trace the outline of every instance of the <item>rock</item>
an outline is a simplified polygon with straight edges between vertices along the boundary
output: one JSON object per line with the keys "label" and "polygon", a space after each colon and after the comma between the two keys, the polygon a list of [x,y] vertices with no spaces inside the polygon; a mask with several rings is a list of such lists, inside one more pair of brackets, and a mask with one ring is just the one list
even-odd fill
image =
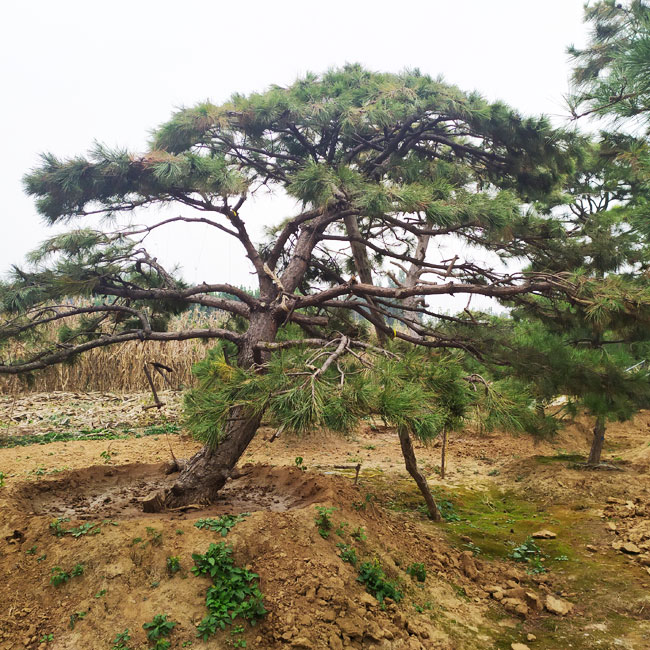
{"label": "rock", "polygon": [[641,554],[641,549],[637,545],[631,542],[626,542],[621,545],[620,550],[626,553],[631,554]]}
{"label": "rock", "polygon": [[333,608],[327,608],[321,611],[321,617],[323,621],[330,623],[334,622],[336,618],[336,614]]}
{"label": "rock", "polygon": [[470,579],[474,580],[478,577],[478,572],[473,558],[473,554],[469,551],[464,551],[460,557],[461,565],[463,573]]}
{"label": "rock", "polygon": [[513,598],[517,599],[524,600],[526,591],[523,587],[517,587],[504,590],[504,595],[508,598]]}
{"label": "rock", "polygon": [[371,621],[368,625],[368,627],[365,633],[364,637],[370,639],[371,641],[378,642],[382,640],[385,636],[383,631],[380,627],[375,621]]}
{"label": "rock", "polygon": [[378,605],[378,601],[371,595],[365,592],[364,592],[359,599],[359,603],[364,606],[368,607],[372,607]]}
{"label": "rock", "polygon": [[397,612],[393,617],[393,622],[399,629],[403,629],[406,625],[406,619],[405,615],[401,612]]}
{"label": "rock", "polygon": [[285,632],[281,635],[281,639],[288,642],[289,641],[290,641],[293,636],[293,632],[290,630],[286,632]]}
{"label": "rock", "polygon": [[546,608],[550,613],[558,615],[563,616],[567,615],[573,608],[573,604],[548,594],[546,598],[545,605]]}
{"label": "rock", "polygon": [[616,523],[612,522],[607,522],[606,527],[607,529],[611,531],[615,531],[617,530],[617,526]]}
{"label": "rock", "polygon": [[511,650],[530,650],[529,646],[525,644],[521,643],[511,643]]}
{"label": "rock", "polygon": [[543,611],[543,605],[538,595],[531,591],[526,591],[525,596],[525,601],[530,608],[539,611]]}
{"label": "rock", "polygon": [[528,607],[523,600],[516,598],[504,598],[501,602],[507,611],[511,612],[524,617],[528,614]]}
{"label": "rock", "polygon": [[616,498],[612,497],[608,497],[605,501],[609,504],[619,504],[621,505],[625,503],[623,500]]}
{"label": "rock", "polygon": [[598,548],[596,546],[589,544],[585,546],[586,550],[591,552],[594,553],[598,552]]}
{"label": "rock", "polygon": [[527,635],[527,641],[532,642],[536,641],[537,639],[537,638],[534,634],[530,633],[528,634]]}
{"label": "rock", "polygon": [[557,534],[547,529],[543,529],[532,533],[532,537],[536,539],[553,539],[557,537]]}
{"label": "rock", "polygon": [[313,649],[313,645],[307,638],[303,637],[299,637],[294,640],[291,644],[291,648],[300,648],[304,649],[309,650]]}
{"label": "rock", "polygon": [[336,623],[343,634],[344,634],[352,638],[359,638],[363,636],[366,627],[364,621],[358,617],[354,616],[341,618]]}
{"label": "rock", "polygon": [[343,650],[343,644],[340,638],[336,635],[332,634],[329,638],[329,647],[333,650]]}
{"label": "rock", "polygon": [[506,584],[508,588],[516,588],[519,586],[518,581],[517,581],[510,579],[506,581]]}
{"label": "rock", "polygon": [[502,601],[504,597],[504,592],[500,590],[493,593],[492,596],[495,600],[500,601]]}

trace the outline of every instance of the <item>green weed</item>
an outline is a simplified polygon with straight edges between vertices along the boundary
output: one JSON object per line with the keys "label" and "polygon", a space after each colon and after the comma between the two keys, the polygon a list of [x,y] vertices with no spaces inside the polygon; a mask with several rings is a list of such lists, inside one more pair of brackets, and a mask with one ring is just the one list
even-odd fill
{"label": "green weed", "polygon": [[250,516],[249,513],[243,513],[236,516],[234,515],[227,515],[217,518],[208,518],[200,519],[193,525],[200,529],[207,529],[214,532],[219,532],[224,538],[228,533],[237,523],[242,522],[245,517]]}
{"label": "green weed", "polygon": [[240,615],[254,625],[266,612],[263,602],[263,596],[259,589],[257,580],[259,576],[245,568],[236,566],[232,558],[232,548],[222,542],[218,544],[211,544],[205,554],[193,554],[192,557],[196,565],[191,570],[196,576],[207,575],[212,579],[213,585],[206,592],[206,603],[208,613],[197,627],[198,636],[205,641],[219,629],[224,629]]}
{"label": "green weed", "polygon": [[323,539],[328,539],[333,525],[331,518],[331,514],[337,509],[333,507],[329,508],[322,506],[315,506],[317,513],[318,513],[314,520],[320,534]]}
{"label": "green weed", "polygon": [[426,568],[423,563],[411,563],[406,569],[406,573],[420,582],[425,582],[427,574]]}
{"label": "green weed", "polygon": [[168,620],[168,615],[163,615],[159,614],[154,616],[153,620],[151,622],[143,624],[143,629],[147,630],[147,637],[150,642],[154,642],[154,646],[151,646],[151,650],[166,650],[170,647],[171,643],[163,637],[169,636],[171,632],[178,623]]}
{"label": "green weed", "polygon": [[377,559],[372,562],[365,562],[360,565],[359,572],[358,581],[365,585],[366,590],[378,600],[383,605],[384,599],[388,597],[396,602],[400,602],[403,596],[401,591],[399,591],[397,583],[388,581],[384,572]]}

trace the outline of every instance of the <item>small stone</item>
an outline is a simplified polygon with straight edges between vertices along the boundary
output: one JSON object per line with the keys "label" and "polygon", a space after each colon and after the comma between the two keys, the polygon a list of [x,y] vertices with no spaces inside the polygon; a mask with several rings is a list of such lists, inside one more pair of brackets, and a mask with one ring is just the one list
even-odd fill
{"label": "small stone", "polygon": [[631,542],[626,542],[621,545],[620,550],[626,553],[631,554],[641,554],[641,549],[637,545]]}
{"label": "small stone", "polygon": [[511,650],[530,650],[529,646],[525,644],[521,643],[511,643]]}
{"label": "small stone", "polygon": [[475,562],[473,558],[473,554],[469,551],[465,551],[461,554],[460,559],[463,572],[469,579],[475,580],[478,575],[478,571]]}
{"label": "small stone", "polygon": [[333,634],[329,636],[329,647],[333,650],[343,650],[343,644],[341,640],[337,635]]}
{"label": "small stone", "polygon": [[558,615],[563,616],[567,615],[573,608],[573,604],[563,600],[555,597],[549,594],[546,598],[545,605],[546,608],[550,613]]}
{"label": "small stone", "polygon": [[557,537],[557,534],[547,529],[543,529],[532,533],[532,537],[536,539],[553,539]]}
{"label": "small stone", "polygon": [[365,592],[359,598],[360,604],[368,607],[372,607],[378,605],[378,601],[371,595]]}
{"label": "small stone", "polygon": [[299,637],[294,640],[291,644],[291,648],[301,648],[307,650],[311,650],[313,647],[312,643],[308,639],[304,637]]}
{"label": "small stone", "polygon": [[616,523],[612,522],[607,522],[606,527],[607,529],[611,531],[615,531],[617,530],[617,526]]}
{"label": "small stone", "polygon": [[527,641],[532,642],[536,641],[537,639],[537,638],[534,634],[530,633],[528,634],[527,635]]}
{"label": "small stone", "polygon": [[596,546],[589,544],[585,546],[586,550],[591,552],[594,553],[598,552],[598,548]]}

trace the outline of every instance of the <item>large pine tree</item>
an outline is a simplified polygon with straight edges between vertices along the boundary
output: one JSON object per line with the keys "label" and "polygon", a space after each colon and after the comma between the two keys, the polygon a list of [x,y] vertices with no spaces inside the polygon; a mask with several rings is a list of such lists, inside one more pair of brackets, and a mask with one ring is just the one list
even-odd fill
{"label": "large pine tree", "polygon": [[[154,132],[150,150],[138,155],[97,146],[85,157],[62,160],[49,153],[24,181],[40,212],[51,225],[93,215],[117,219],[111,229],[75,229],[46,241],[0,290],[4,309],[10,314],[0,329],[3,339],[29,337],[32,347],[23,358],[4,359],[0,373],[31,372],[92,349],[131,340],[221,339],[202,374],[204,393],[189,396],[190,421],[207,445],[184,464],[172,490],[150,501],[149,508],[214,498],[255,433],[266,410],[295,430],[316,424],[337,428],[365,413],[376,413],[396,425],[409,471],[426,493],[426,483],[417,470],[410,436],[427,439],[444,424],[434,406],[447,403],[448,419],[461,416],[464,401],[449,399],[449,386],[458,386],[454,369],[440,378],[434,369],[455,366],[450,349],[481,357],[482,330],[490,324],[467,309],[454,318],[435,302],[435,296],[481,296],[498,299],[529,295],[559,298],[585,291],[583,286],[560,268],[505,271],[490,256],[529,259],[542,246],[550,249],[568,238],[563,224],[550,216],[527,213],[521,205],[547,196],[573,171],[576,149],[570,136],[552,128],[545,118],[525,118],[501,103],[491,103],[420,73],[376,74],[354,65],[246,97],[238,95],[222,105],[204,104],[180,111]],[[190,285],[174,275],[142,245],[150,231],[178,222],[207,224],[247,257],[256,277],[255,293],[217,281]],[[249,197],[264,186],[296,198],[301,207],[277,224],[268,224],[268,239],[253,243],[249,230]],[[216,308],[237,318],[238,327],[167,331],[169,314],[197,305]],[[72,318],[82,319],[62,329],[59,341],[39,339],[39,326]],[[433,243],[450,240],[471,245],[448,258]],[[171,209],[170,217],[154,220],[137,210],[153,205]],[[142,227],[125,225],[120,217],[134,212],[149,221]],[[74,306],[69,297],[91,298],[90,306]],[[466,326],[450,336],[448,322]],[[177,204],[194,210],[178,217]],[[225,244],[223,238],[215,243],[215,258]]]}

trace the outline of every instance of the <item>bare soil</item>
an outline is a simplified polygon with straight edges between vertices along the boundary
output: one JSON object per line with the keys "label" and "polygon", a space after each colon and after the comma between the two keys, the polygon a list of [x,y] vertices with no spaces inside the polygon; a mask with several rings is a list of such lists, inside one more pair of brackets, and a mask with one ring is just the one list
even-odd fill
{"label": "bare soil", "polygon": [[[149,647],[142,625],[162,613],[177,623],[170,637],[171,648],[256,648],[308,648],[457,649],[510,648],[512,643],[526,643],[531,648],[650,648],[650,412],[608,428],[605,455],[619,471],[587,471],[578,459],[589,452],[590,422],[582,417],[551,441],[466,431],[450,436],[446,479],[439,479],[440,446],[416,447],[417,458],[444,507],[448,522],[435,525],[424,516],[421,497],[405,472],[396,433],[373,423],[347,438],[322,433],[299,439],[283,435],[271,442],[274,431],[263,427],[240,463],[241,477],[228,482],[216,504],[157,514],[143,514],[139,501],[151,491],[173,481],[174,475],[165,473],[171,456],[187,457],[199,448],[195,440],[174,433],[178,428],[179,396],[164,392],[165,408],[144,410],[151,400],[145,395],[54,393],[0,398],[0,472],[5,475],[0,500],[0,649],[112,649],[115,635],[129,628],[131,650]],[[231,544],[236,563],[256,571],[268,613],[255,628],[245,623],[240,634],[228,629],[205,642],[196,637],[196,625],[206,614],[205,595],[209,582],[192,574],[192,553],[204,553],[211,542]],[[339,543],[355,548],[360,561],[377,561],[404,594],[401,602],[378,603],[358,580],[358,570],[340,559]],[[514,548],[539,529],[550,529],[557,538],[536,541],[544,553],[545,573],[508,558]],[[224,537],[194,525],[201,518],[250,513]],[[80,433],[79,439],[6,447],[21,436],[45,436]],[[53,566],[68,570],[82,563],[83,574],[56,588],[50,582]],[[330,536],[324,540],[315,522],[316,506],[332,507]],[[543,604],[550,595],[573,608],[566,616],[551,613]],[[412,562],[426,565],[426,582],[418,582],[404,572]],[[90,532],[56,537],[51,525],[58,520],[64,529],[90,527]],[[170,576],[166,558],[179,557],[181,570]],[[356,465],[361,465],[358,483],[354,482]]]}

